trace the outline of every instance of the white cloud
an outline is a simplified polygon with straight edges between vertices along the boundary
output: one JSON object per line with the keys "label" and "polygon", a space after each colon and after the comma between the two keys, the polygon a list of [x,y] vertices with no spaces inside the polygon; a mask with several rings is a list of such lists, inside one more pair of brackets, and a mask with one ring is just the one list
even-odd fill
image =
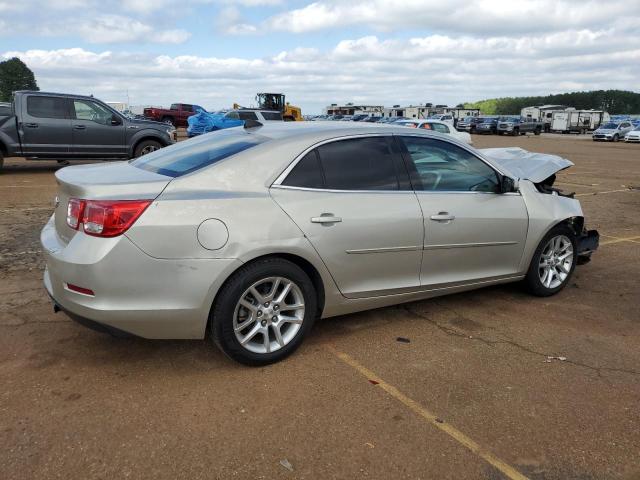
{"label": "white cloud", "polygon": [[571,0],[404,0],[320,0],[302,7],[279,13],[267,19],[257,28],[262,31],[278,30],[299,33],[342,27],[368,27],[384,31],[405,31],[414,29],[453,33],[472,33],[485,36],[506,34],[539,33],[569,29],[597,27],[625,17],[638,17],[640,13],[640,2],[631,2],[624,0],[585,0],[578,2]]}
{"label": "white cloud", "polygon": [[545,94],[570,90],[586,90],[616,88],[637,90],[640,76],[640,47],[610,29],[596,30],[580,29],[540,35],[528,35],[515,38],[500,36],[482,38],[471,36],[426,35],[405,40],[381,39],[375,36],[339,41],[334,47],[324,51],[314,48],[295,48],[262,58],[215,57],[188,55],[179,56],[121,53],[112,51],[94,52],[83,49],[35,50],[0,53],[0,59],[18,55],[34,70],[40,86],[44,89],[95,95],[108,100],[124,99],[127,89],[134,104],[167,104],[178,101],[190,102],[213,108],[228,107],[235,101],[248,106],[258,91],[283,91],[292,103],[301,105],[305,112],[319,112],[326,104],[343,101],[366,102],[389,105],[428,102],[456,104],[463,101],[499,96]]}

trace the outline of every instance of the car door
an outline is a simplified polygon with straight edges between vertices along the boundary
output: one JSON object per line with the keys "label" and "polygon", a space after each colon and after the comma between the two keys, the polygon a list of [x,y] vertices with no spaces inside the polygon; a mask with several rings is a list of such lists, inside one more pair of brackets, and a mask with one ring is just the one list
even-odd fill
{"label": "car door", "polygon": [[389,136],[376,135],[328,141],[305,153],[271,188],[271,195],[298,226],[321,257],[343,295],[350,298],[384,295],[419,288],[423,237],[423,218],[415,193],[411,189],[407,171],[397,147]]}
{"label": "car door", "polygon": [[126,157],[128,153],[128,148],[125,141],[125,126],[123,120],[107,107],[88,99],[74,99],[72,103],[72,137],[73,143],[72,152],[75,156],[100,158],[101,157]]}
{"label": "car door", "polygon": [[487,163],[470,151],[444,140],[406,135],[399,137],[403,152],[424,217],[425,240],[421,271],[421,285],[426,286],[448,286],[517,275],[524,248],[528,225],[528,214],[522,197],[517,193],[498,193],[499,178],[497,172]]}
{"label": "car door", "polygon": [[63,157],[69,154],[72,141],[71,124],[69,113],[69,104],[67,99],[63,97],[33,95],[29,95],[23,104],[21,124],[20,124],[22,148],[26,156]]}

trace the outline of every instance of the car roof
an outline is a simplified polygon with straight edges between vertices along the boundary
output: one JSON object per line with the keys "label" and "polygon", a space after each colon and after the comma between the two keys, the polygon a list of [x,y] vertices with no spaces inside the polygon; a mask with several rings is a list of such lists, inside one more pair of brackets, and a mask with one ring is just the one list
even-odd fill
{"label": "car roof", "polygon": [[88,99],[93,100],[102,101],[95,97],[91,96],[73,94],[50,92],[43,91],[25,90],[14,91],[14,94],[20,93],[21,94],[29,94],[47,96],[53,96],[67,98],[73,98]]}

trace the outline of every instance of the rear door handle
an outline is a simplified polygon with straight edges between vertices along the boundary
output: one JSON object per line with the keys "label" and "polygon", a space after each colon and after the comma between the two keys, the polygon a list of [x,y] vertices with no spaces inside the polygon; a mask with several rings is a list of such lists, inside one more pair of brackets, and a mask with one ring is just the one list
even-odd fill
{"label": "rear door handle", "polygon": [[431,215],[430,218],[432,221],[443,222],[447,222],[451,221],[455,219],[455,215],[451,215],[447,212],[439,212],[439,213],[435,215]]}
{"label": "rear door handle", "polygon": [[25,127],[30,128],[38,128],[38,124],[36,123],[26,123],[25,125],[24,123]]}
{"label": "rear door handle", "polygon": [[335,223],[342,222],[342,218],[340,217],[335,216],[331,213],[322,213],[321,216],[317,217],[312,217],[311,220],[312,223],[331,224]]}
{"label": "rear door handle", "polygon": [[86,128],[86,126],[84,125],[78,125],[74,126],[74,129],[79,130],[85,130]]}

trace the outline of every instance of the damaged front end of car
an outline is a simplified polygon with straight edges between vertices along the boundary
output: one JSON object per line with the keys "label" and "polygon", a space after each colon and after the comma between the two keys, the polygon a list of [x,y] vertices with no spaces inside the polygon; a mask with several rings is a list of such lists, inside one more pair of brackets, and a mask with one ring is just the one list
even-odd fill
{"label": "damaged front end of car", "polygon": [[557,221],[566,223],[575,233],[577,249],[577,261],[579,265],[589,262],[592,254],[599,247],[599,234],[597,230],[588,230],[585,226],[584,217],[579,203],[575,198],[575,192],[567,193],[554,186],[557,172],[561,171],[574,165],[570,160],[554,155],[531,152],[513,146],[512,148],[490,148],[480,150],[482,154],[504,171],[520,181],[525,180],[533,192],[557,198],[561,202],[543,201],[544,197],[536,199],[534,194],[530,195],[526,188],[519,189],[523,195],[528,198],[528,207],[533,208],[538,205],[552,211]]}

